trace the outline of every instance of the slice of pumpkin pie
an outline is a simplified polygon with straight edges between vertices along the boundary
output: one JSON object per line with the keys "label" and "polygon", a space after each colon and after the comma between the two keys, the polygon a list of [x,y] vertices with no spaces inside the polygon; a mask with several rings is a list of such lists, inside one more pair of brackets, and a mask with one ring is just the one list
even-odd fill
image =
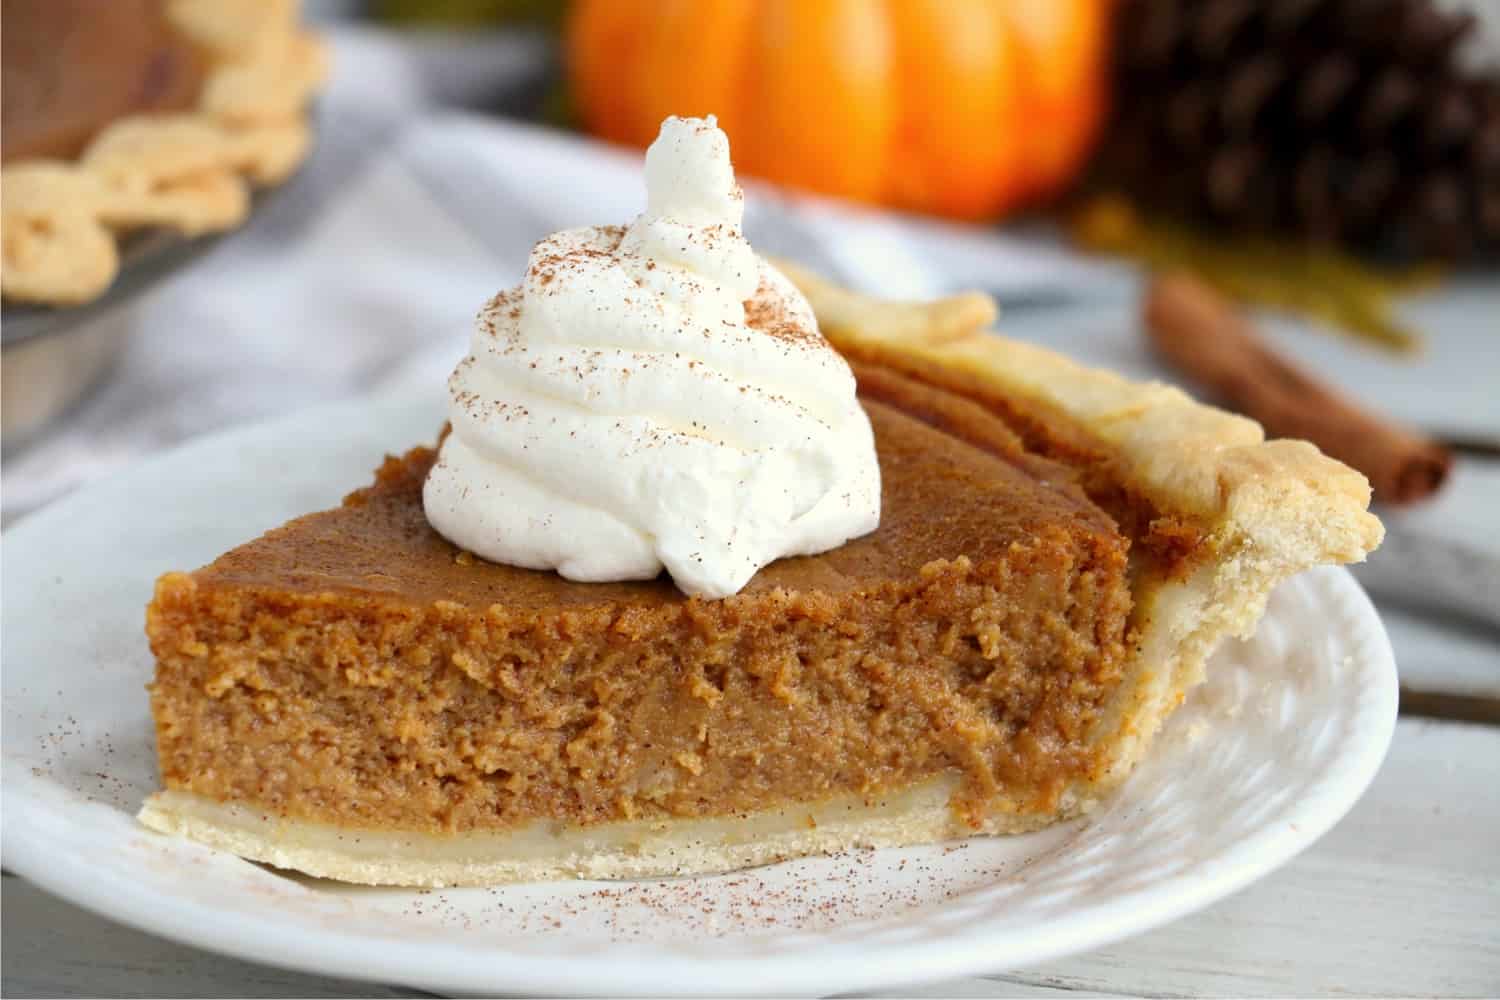
{"label": "slice of pumpkin pie", "polygon": [[564,233],[538,244],[523,287],[492,300],[452,383],[452,432],[385,464],[338,508],[301,517],[195,571],[162,577],[146,619],[158,670],[151,691],[164,789],[144,805],[143,823],[260,861],[354,882],[424,885],[714,872],[839,849],[1024,831],[1085,812],[1124,779],[1223,636],[1251,632],[1275,583],[1308,566],[1359,560],[1381,539],[1363,478],[1303,442],[1265,442],[1258,427],[1161,386],[1135,384],[985,331],[994,307],[977,296],[918,306],[878,302],[740,253],[732,176],[710,121],[666,128],[648,163],[649,211],[629,229]]}

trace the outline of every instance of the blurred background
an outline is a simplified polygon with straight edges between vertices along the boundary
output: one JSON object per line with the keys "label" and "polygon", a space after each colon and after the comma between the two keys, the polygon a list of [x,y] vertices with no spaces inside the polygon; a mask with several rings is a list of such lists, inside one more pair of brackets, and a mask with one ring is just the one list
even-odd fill
{"label": "blurred background", "polygon": [[[7,523],[81,485],[194,435],[366,392],[440,390],[479,303],[520,276],[533,241],[563,226],[627,220],[641,209],[640,152],[667,114],[718,114],[748,193],[747,233],[761,251],[792,256],[854,287],[898,299],[979,288],[999,300],[1002,331],[1138,377],[1163,379],[1260,420],[1274,433],[1309,438],[1370,476],[1391,537],[1361,574],[1395,625],[1401,664],[1435,664],[1433,677],[1408,676],[1412,696],[1458,697],[1456,712],[1500,715],[1500,430],[1500,3],[1453,0],[976,0],[946,3],[572,0],[4,0],[4,518]],[[1161,293],[1166,276],[1189,302]]]}

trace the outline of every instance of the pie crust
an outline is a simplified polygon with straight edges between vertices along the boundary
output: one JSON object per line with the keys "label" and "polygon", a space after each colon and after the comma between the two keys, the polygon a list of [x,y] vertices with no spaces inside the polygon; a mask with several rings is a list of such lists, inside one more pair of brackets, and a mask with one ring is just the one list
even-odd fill
{"label": "pie crust", "polygon": [[568,878],[619,879],[726,872],[810,855],[829,854],[852,848],[898,847],[977,835],[1024,833],[1052,822],[1050,818],[995,813],[977,828],[958,819],[948,804],[958,782],[940,777],[872,800],[854,796],[724,818],[616,821],[583,828],[540,822],[516,830],[442,835],[348,829],[302,820],[289,820],[246,806],[170,790],[151,796],[138,815],[147,827],[268,864],[352,883],[436,887],[556,880]]}

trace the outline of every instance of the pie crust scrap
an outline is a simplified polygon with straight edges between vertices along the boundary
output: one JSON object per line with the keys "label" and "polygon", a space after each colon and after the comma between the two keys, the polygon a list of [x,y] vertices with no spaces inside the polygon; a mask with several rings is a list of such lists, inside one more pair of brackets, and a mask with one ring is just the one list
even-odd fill
{"label": "pie crust scrap", "polygon": [[865,299],[785,264],[812,303],[827,337],[851,360],[874,431],[883,479],[882,525],[872,534],[820,555],[777,561],[725,601],[689,600],[666,581],[590,585],[482,561],[452,547],[427,526],[419,497],[432,449],[392,458],[339,508],[301,517],[194,572],[162,576],[146,618],[157,670],[151,693],[164,786],[140,812],[145,825],[272,864],[354,882],[423,885],[714,872],[820,852],[1030,830],[1087,811],[1123,781],[1224,636],[1251,633],[1276,582],[1311,565],[1361,560],[1382,538],[1364,478],[1302,442],[1264,440],[1259,427],[1162,386],[1134,383],[985,331],[994,306],[981,296],[907,305]]}
{"label": "pie crust scrap", "polygon": [[[247,217],[251,188],[279,184],[305,159],[312,143],[306,108],[328,72],[324,43],[300,27],[299,5],[291,0],[133,0],[104,13],[128,16],[127,25],[152,17],[161,19],[160,51],[142,51],[141,60],[173,54],[192,63],[192,87],[109,120],[82,137],[78,156],[61,155],[68,137],[36,144],[45,154],[8,158],[0,174],[3,203],[0,290],[6,300],[64,306],[95,300],[110,286],[118,269],[118,237],[142,228],[164,228],[190,236],[233,228]],[[42,81],[39,107],[25,109],[36,118],[61,114],[46,100],[67,82]],[[141,62],[141,73],[160,73],[154,62]],[[96,8],[79,13],[92,21],[102,12]]]}

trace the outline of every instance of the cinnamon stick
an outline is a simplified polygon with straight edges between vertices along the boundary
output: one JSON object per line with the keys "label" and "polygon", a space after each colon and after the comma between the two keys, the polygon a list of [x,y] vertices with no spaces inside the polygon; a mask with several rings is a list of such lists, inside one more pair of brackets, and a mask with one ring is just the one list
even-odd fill
{"label": "cinnamon stick", "polygon": [[1177,273],[1156,277],[1144,297],[1144,321],[1152,347],[1191,379],[1218,396],[1226,405],[1261,423],[1270,437],[1302,438],[1313,442],[1325,453],[1357,469],[1369,479],[1376,499],[1391,504],[1409,504],[1429,496],[1441,486],[1451,469],[1452,454],[1440,444],[1415,431],[1367,411],[1328,386],[1313,379],[1267,348],[1251,325],[1213,289],[1187,274]]}

